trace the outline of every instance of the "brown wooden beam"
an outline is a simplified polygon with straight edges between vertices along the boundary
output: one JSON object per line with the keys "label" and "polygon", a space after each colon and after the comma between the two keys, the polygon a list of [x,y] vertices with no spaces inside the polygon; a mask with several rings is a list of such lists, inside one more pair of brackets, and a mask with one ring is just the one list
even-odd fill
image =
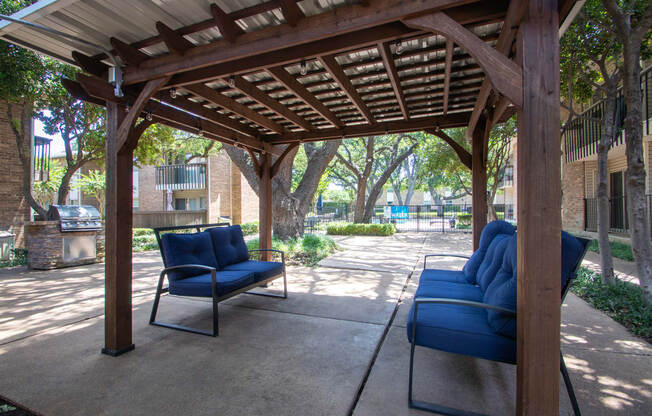
{"label": "brown wooden beam", "polygon": [[521,105],[523,98],[521,68],[502,53],[491,47],[481,40],[473,33],[442,12],[438,12],[429,15],[403,20],[408,26],[424,30],[429,30],[440,33],[466,49],[480,65],[491,81],[494,88],[507,97],[517,106]]}
{"label": "brown wooden beam", "polygon": [[183,55],[190,49],[194,48],[195,45],[191,42],[166,25],[162,22],[158,21],[156,24],[156,28],[167,47],[172,53],[179,55]]}
{"label": "brown wooden beam", "polygon": [[341,127],[341,123],[337,117],[320,101],[292,75],[287,72],[282,66],[268,68],[268,71],[275,79],[286,87],[290,91],[300,98],[317,113],[337,127]]}
{"label": "brown wooden beam", "polygon": [[313,128],[310,123],[303,119],[258,88],[240,76],[233,76],[233,86],[238,90],[280,116],[306,130],[312,130]]}
{"label": "brown wooden beam", "polygon": [[252,161],[252,164],[254,168],[254,170],[258,178],[261,178],[262,174],[262,170],[261,165],[258,158],[255,153],[252,149],[247,147],[246,149]]}
{"label": "brown wooden beam", "polygon": [[292,0],[280,0],[281,8],[284,17],[287,23],[292,27],[296,27],[299,21],[306,16],[301,9],[297,6],[296,1]]}
{"label": "brown wooden beam", "polygon": [[295,142],[288,145],[286,147],[283,151],[283,152],[274,162],[271,169],[271,174],[272,178],[275,177],[279,170],[283,162],[283,161],[287,156],[289,154],[297,147],[301,144],[299,142]]}
{"label": "brown wooden beam", "polygon": [[[265,153],[261,156],[260,165],[262,173],[259,180],[259,248],[262,249],[272,249],[272,224],[273,220],[272,187],[272,177],[271,173],[272,165],[272,155],[269,153]],[[260,260],[267,261],[271,260],[271,252],[261,252],[260,256]]]}
{"label": "brown wooden beam", "polygon": [[517,277],[517,415],[559,415],[559,389],[561,269],[561,167],[559,93],[559,26],[556,0],[529,0],[517,42],[518,55],[522,56],[524,99],[518,113],[517,182],[517,220],[518,224]]}
{"label": "brown wooden beam", "polygon": [[404,94],[393,56],[388,43],[379,43],[377,47],[382,59],[397,100],[402,112],[404,119],[408,120],[410,118]]}
{"label": "brown wooden beam", "polygon": [[220,93],[209,87],[202,84],[195,85],[189,85],[184,88],[214,104],[234,113],[255,123],[277,133],[282,133],[284,131],[283,127],[266,117],[229,97]]}
{"label": "brown wooden beam", "polygon": [[[137,66],[149,59],[149,56],[146,54],[124,42],[116,38],[110,38],[110,42],[117,53],[124,63],[131,66]],[[147,80],[157,78],[159,77],[151,77]]]}
{"label": "brown wooden beam", "polygon": [[373,116],[360,96],[358,92],[351,82],[348,77],[341,68],[333,56],[323,56],[318,58],[323,67],[327,69],[333,79],[356,107],[369,124],[374,122]]}
{"label": "brown wooden beam", "polygon": [[463,147],[439,128],[433,128],[429,129],[425,129],[424,131],[430,134],[435,135],[443,140],[450,145],[457,155],[460,161],[468,168],[472,171],[472,155]]}
{"label": "brown wooden beam", "polygon": [[474,252],[479,246],[481,233],[487,223],[487,215],[488,211],[487,202],[487,174],[486,163],[487,157],[486,150],[489,131],[486,120],[483,116],[478,123],[472,134],[472,198],[473,210],[472,227]]}
{"label": "brown wooden beam", "polygon": [[234,19],[223,11],[218,5],[213,3],[210,7],[211,14],[212,14],[215,24],[224,38],[227,42],[232,43],[236,40],[236,38],[245,32],[236,24]]}
{"label": "brown wooden beam", "polygon": [[172,75],[214,64],[243,58],[307,43],[396,21],[411,15],[426,13],[467,3],[470,0],[424,0],[409,2],[402,0],[377,0],[367,7],[355,5],[340,7],[334,10],[301,19],[294,28],[289,25],[275,26],[243,34],[227,48],[225,43],[216,42],[194,48],[181,58],[173,55],[169,55],[153,58],[135,68],[129,68],[125,75],[125,84],[129,85],[165,75]]}
{"label": "brown wooden beam", "polygon": [[451,77],[451,70],[453,58],[454,48],[454,42],[448,38],[446,41],[446,57],[444,75],[444,107],[443,114],[446,115],[448,110],[448,99],[450,87]]}
{"label": "brown wooden beam", "polygon": [[109,66],[105,64],[99,60],[86,55],[76,51],[72,51],[72,56],[75,61],[81,69],[88,73],[96,76],[105,79],[108,72]]}

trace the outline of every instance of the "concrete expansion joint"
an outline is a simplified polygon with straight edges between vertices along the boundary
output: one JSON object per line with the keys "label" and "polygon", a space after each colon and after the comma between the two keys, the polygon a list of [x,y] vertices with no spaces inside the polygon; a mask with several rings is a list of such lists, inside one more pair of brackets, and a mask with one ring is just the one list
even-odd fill
{"label": "concrete expansion joint", "polygon": [[[586,348],[571,346],[567,346],[562,349],[571,352],[574,350],[579,351],[586,351],[604,353],[622,355],[629,356],[652,357],[652,352],[648,353],[631,352],[621,351],[616,351],[604,349],[596,348]],[[646,341],[641,341],[644,342]]]}

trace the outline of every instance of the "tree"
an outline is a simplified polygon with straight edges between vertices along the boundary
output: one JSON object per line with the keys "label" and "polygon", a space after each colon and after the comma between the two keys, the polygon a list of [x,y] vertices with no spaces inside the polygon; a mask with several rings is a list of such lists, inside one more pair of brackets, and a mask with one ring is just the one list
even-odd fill
{"label": "tree", "polygon": [[36,200],[41,206],[45,208],[55,203],[57,199],[57,193],[66,170],[57,160],[53,160],[50,164],[49,173],[46,181],[41,181],[34,183],[33,195]]}
{"label": "tree", "polygon": [[[321,177],[323,173],[339,148],[342,140],[332,140],[320,144],[316,143],[306,143],[302,144],[306,157],[305,167],[298,169],[293,165],[298,152],[298,147],[290,151],[282,162],[272,181],[273,229],[274,236],[281,239],[286,239],[298,236],[303,234],[304,220],[319,186]],[[233,162],[241,171],[254,191],[259,195],[259,180],[249,154],[241,149],[228,145],[224,145],[225,150]]]}
{"label": "tree", "polygon": [[354,223],[367,223],[371,221],[375,204],[383,188],[396,169],[412,154],[417,146],[417,142],[411,135],[403,134],[394,135],[363,137],[344,141],[340,150],[337,154],[331,173],[332,177],[338,184],[355,190]]}
{"label": "tree", "polygon": [[94,196],[98,203],[98,208],[102,217],[104,217],[105,198],[106,180],[106,176],[104,171],[96,170],[92,170],[86,175],[82,174],[79,183],[80,188],[83,193]]}
{"label": "tree", "polygon": [[[34,103],[40,95],[40,89],[46,74],[46,69],[42,58],[32,52],[10,43],[0,40],[0,96],[8,102],[7,113],[15,139],[21,165],[23,181],[22,192],[30,207],[44,218],[47,212],[33,197],[31,187],[31,166],[30,149],[31,145],[28,130],[33,115]],[[0,3],[0,14],[11,14],[33,3],[35,1],[15,0],[5,0]]]}
{"label": "tree", "polygon": [[647,300],[652,304],[652,245],[650,241],[650,223],[646,211],[645,181],[646,177],[643,154],[642,135],[642,104],[640,82],[641,70],[640,63],[642,52],[649,48],[650,44],[652,21],[652,7],[647,0],[601,0],[612,20],[612,27],[623,47],[623,88],[627,109],[625,121],[627,167],[626,176],[627,206],[628,206],[632,248],[639,280]]}
{"label": "tree", "polygon": [[495,125],[492,129],[489,137],[487,163],[488,193],[487,203],[488,207],[488,220],[491,221],[498,219],[494,204],[495,197],[498,189],[504,178],[506,169],[510,159],[511,153],[511,141],[516,135],[516,130],[517,126],[516,119],[513,117],[504,123]]}
{"label": "tree", "polygon": [[[608,192],[608,152],[618,133],[615,124],[617,101],[617,90],[622,78],[622,48],[610,26],[610,19],[599,0],[592,0],[586,3],[581,13],[562,38],[560,47],[562,78],[561,92],[567,103],[561,103],[568,111],[568,119],[562,130],[572,129],[587,123],[594,123],[600,126],[600,135],[597,148],[598,175],[596,192],[598,213],[598,239],[601,261],[601,277],[604,284],[614,284],[615,278],[609,237],[610,219],[610,206]],[[604,106],[602,112],[594,112],[589,116],[576,114],[574,102],[586,103],[593,93],[599,97],[604,97]]]}
{"label": "tree", "polygon": [[61,180],[57,194],[57,204],[65,204],[70,188],[70,183],[75,173],[89,162],[103,160],[105,147],[104,109],[96,105],[84,102],[73,98],[62,85],[61,77],[73,78],[77,70],[70,66],[51,60],[46,60],[47,75],[43,84],[42,95],[36,103],[41,110],[36,117],[43,122],[44,131],[50,135],[59,134],[64,143],[65,157],[65,170]]}
{"label": "tree", "polygon": [[[394,173],[390,177],[390,182],[395,195],[397,196],[398,205],[409,205],[416,189],[419,184],[420,186],[420,168],[423,161],[415,151],[412,154],[408,156]],[[405,199],[404,201],[401,192],[406,189]]]}

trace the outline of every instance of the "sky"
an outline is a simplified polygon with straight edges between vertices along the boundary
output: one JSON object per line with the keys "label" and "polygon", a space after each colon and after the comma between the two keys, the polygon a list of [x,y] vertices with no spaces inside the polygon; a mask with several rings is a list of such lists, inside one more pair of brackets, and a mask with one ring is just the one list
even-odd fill
{"label": "sky", "polygon": [[52,139],[50,146],[50,153],[51,157],[61,156],[65,154],[64,145],[63,141],[60,134],[54,135],[50,135],[46,134],[43,130],[43,123],[39,120],[35,118],[34,121],[34,135],[39,136],[46,137]]}

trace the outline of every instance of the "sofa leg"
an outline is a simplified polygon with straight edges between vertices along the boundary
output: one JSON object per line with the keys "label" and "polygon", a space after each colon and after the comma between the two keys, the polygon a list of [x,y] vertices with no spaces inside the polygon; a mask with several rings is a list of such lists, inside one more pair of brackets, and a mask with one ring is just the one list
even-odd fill
{"label": "sofa leg", "polygon": [[580,410],[568,372],[565,363],[563,356],[560,351],[560,367],[561,371],[567,390],[573,409],[575,416],[581,416]]}
{"label": "sofa leg", "polygon": [[212,336],[216,338],[219,334],[219,322],[218,305],[218,301],[215,299],[213,299],[213,306],[212,304],[213,310],[213,332]]}
{"label": "sofa leg", "polygon": [[413,336],[411,344],[409,378],[409,407],[412,408],[426,411],[437,414],[453,416],[486,416],[486,415],[445,406],[416,400],[413,399],[413,387],[414,359],[415,345]]}

